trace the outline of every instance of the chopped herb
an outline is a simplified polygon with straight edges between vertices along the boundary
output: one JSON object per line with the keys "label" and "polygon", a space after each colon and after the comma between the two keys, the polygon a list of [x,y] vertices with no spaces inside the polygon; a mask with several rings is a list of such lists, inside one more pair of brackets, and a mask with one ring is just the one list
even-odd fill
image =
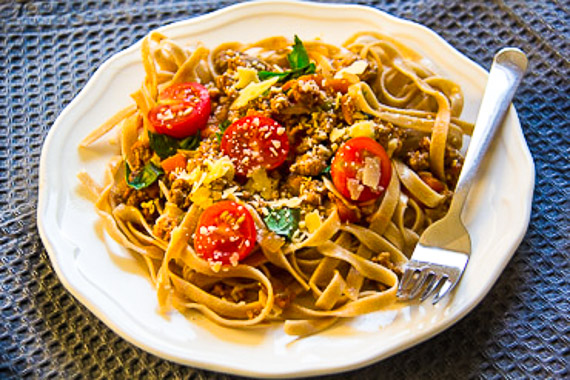
{"label": "chopped herb", "polygon": [[260,80],[265,80],[274,77],[279,77],[279,82],[285,82],[291,79],[297,78],[303,75],[311,74],[315,72],[316,68],[315,64],[310,62],[308,54],[302,42],[296,34],[294,38],[295,43],[292,52],[287,56],[291,68],[292,69],[284,72],[277,72],[261,71],[257,74]]}
{"label": "chopped herb", "polygon": [[300,217],[300,209],[285,208],[278,209],[271,209],[267,215],[262,218],[269,229],[279,235],[286,237],[291,240],[293,235],[298,228]]}
{"label": "chopped herb", "polygon": [[221,142],[223,135],[225,131],[231,124],[232,123],[228,120],[225,120],[221,122],[219,126],[220,131],[215,133],[217,134],[216,135],[218,142]]}
{"label": "chopped herb", "polygon": [[148,162],[143,168],[134,175],[132,175],[136,173],[132,173],[128,163],[125,163],[126,167],[126,180],[128,185],[136,190],[140,190],[149,186],[157,180],[159,176],[164,173],[161,168],[157,166],[152,162]]}
{"label": "chopped herb", "polygon": [[183,139],[177,139],[164,134],[153,133],[149,131],[148,134],[150,147],[162,160],[175,154],[178,149],[191,150],[195,149],[199,146],[200,140],[200,131],[196,134]]}

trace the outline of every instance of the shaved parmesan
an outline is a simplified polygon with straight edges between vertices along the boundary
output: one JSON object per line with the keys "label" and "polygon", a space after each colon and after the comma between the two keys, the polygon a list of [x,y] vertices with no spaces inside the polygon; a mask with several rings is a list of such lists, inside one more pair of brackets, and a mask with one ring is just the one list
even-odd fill
{"label": "shaved parmesan", "polygon": [[359,60],[354,62],[349,66],[347,67],[342,69],[335,74],[334,78],[339,79],[346,78],[346,74],[359,75],[363,73],[366,69],[368,66],[368,62],[364,60]]}
{"label": "shaved parmesan", "polygon": [[252,100],[258,97],[271,88],[279,79],[279,77],[274,77],[269,79],[262,82],[256,83],[251,82],[245,88],[241,90],[238,97],[232,104],[230,108],[233,109],[237,109],[245,106]]}
{"label": "shaved parmesan", "polygon": [[321,226],[322,222],[320,215],[317,210],[315,210],[311,212],[306,214],[305,219],[305,224],[307,229],[309,233],[313,233],[314,232]]}
{"label": "shaved parmesan", "polygon": [[349,191],[351,199],[354,200],[358,200],[363,190],[364,190],[364,186],[357,179],[349,178],[347,181],[347,187]]}
{"label": "shaved parmesan", "polygon": [[365,157],[365,164],[363,169],[356,174],[362,173],[362,178],[360,178],[363,184],[369,187],[373,190],[377,190],[380,181],[381,173],[380,159],[377,157]]}
{"label": "shaved parmesan", "polygon": [[345,134],[346,130],[345,128],[340,129],[336,128],[333,128],[330,133],[330,141],[333,142],[337,141],[339,139]]}
{"label": "shaved parmesan", "polygon": [[243,89],[251,83],[259,83],[259,80],[256,69],[251,68],[237,67],[238,82],[234,85],[238,89]]}
{"label": "shaved parmesan", "polygon": [[[374,130],[375,124],[371,121],[360,121],[353,124],[349,129],[349,133],[352,138],[359,137],[367,137],[374,138]],[[332,137],[331,140],[332,142]]]}

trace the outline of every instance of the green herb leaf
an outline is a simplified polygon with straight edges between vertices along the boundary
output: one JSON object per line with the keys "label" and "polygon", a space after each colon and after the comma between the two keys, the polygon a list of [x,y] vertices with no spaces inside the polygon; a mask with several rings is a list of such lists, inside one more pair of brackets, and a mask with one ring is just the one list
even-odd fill
{"label": "green herb leaf", "polygon": [[329,178],[330,180],[331,176],[331,166],[330,164],[325,168],[323,169],[319,175],[321,176],[325,176]]}
{"label": "green herb leaf", "polygon": [[220,130],[219,132],[216,132],[216,135],[218,142],[221,142],[223,135],[226,130],[231,124],[232,123],[228,120],[224,120],[219,126]]}
{"label": "green herb leaf", "polygon": [[148,134],[150,147],[162,160],[175,154],[178,149],[191,150],[195,149],[199,146],[200,140],[200,131],[195,135],[190,136],[184,139],[177,139],[164,134],[153,133],[149,131]]}
{"label": "green herb leaf", "polygon": [[269,229],[279,235],[286,237],[290,240],[295,232],[298,228],[300,217],[300,209],[285,208],[278,209],[271,209],[268,214],[262,218]]}
{"label": "green herb leaf", "polygon": [[194,135],[188,137],[182,140],[179,140],[178,145],[179,149],[188,150],[194,150],[199,147],[200,142],[201,134],[199,129],[198,132]]}
{"label": "green herb leaf", "polygon": [[291,69],[290,71],[280,72],[260,71],[259,70],[258,75],[259,79],[263,81],[270,78],[275,77],[280,77],[279,81],[283,82],[287,80],[292,73]]}
{"label": "green herb leaf", "polygon": [[310,62],[308,54],[302,42],[296,34],[294,37],[294,43],[292,52],[288,56],[288,60],[292,69],[302,69],[308,66]]}
{"label": "green herb leaf", "polygon": [[159,176],[164,173],[161,168],[157,166],[151,162],[148,162],[143,168],[133,176],[130,168],[128,163],[125,163],[126,167],[126,180],[128,185],[136,190],[140,190],[149,186],[157,180]]}
{"label": "green herb leaf", "polygon": [[292,79],[295,79],[301,76],[311,74],[315,72],[316,68],[315,64],[310,62],[308,54],[302,42],[296,34],[292,52],[288,55],[288,59],[291,69],[284,72],[277,72],[261,71],[257,73],[260,80],[265,80],[274,77],[279,77],[279,82],[285,82]]}

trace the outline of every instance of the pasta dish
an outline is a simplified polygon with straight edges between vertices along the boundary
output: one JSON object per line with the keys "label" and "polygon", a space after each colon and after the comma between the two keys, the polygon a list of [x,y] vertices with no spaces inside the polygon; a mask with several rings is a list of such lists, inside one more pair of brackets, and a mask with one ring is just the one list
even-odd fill
{"label": "pasta dish", "polygon": [[84,171],[78,178],[96,197],[96,208],[110,236],[145,262],[156,289],[160,311],[198,311],[216,323],[231,327],[251,327],[281,320],[287,334],[305,336],[326,329],[338,320],[380,310],[395,302],[401,268],[411,254],[423,230],[446,213],[463,163],[463,137],[471,134],[473,125],[459,119],[464,102],[460,86],[427,67],[417,53],[390,37],[374,32],[357,32],[340,47],[320,40],[306,41],[277,36],[253,43],[227,42],[211,49],[198,42],[186,46],[154,31],[142,41],[141,51],[145,74],[140,89],[131,95],[134,104],[120,111],[82,140],[83,150],[113,130],[117,132],[118,155],[109,162],[102,186]]}

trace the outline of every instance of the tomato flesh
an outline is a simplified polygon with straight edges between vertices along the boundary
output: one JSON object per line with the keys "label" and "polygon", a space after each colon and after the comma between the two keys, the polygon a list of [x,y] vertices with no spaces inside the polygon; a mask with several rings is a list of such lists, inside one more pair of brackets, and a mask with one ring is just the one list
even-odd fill
{"label": "tomato flesh", "polygon": [[[374,140],[368,137],[358,137],[346,141],[338,150],[333,159],[331,167],[331,175],[335,186],[342,195],[347,199],[354,202],[364,202],[381,197],[391,179],[391,166],[390,161],[383,147]],[[377,178],[377,183],[371,183],[371,178],[373,180]]]}
{"label": "tomato flesh", "polygon": [[157,133],[164,134],[177,138],[184,138],[195,134],[200,130],[205,128],[211,111],[211,103],[208,91],[205,87],[197,83],[190,82],[172,85],[161,92],[158,99],[158,104],[149,111],[148,118],[152,126]]}
{"label": "tomato flesh", "polygon": [[171,172],[176,170],[177,169],[181,169],[186,168],[187,160],[187,158],[182,154],[179,153],[167,158],[161,162],[161,166],[165,172]]}
{"label": "tomato flesh", "polygon": [[235,167],[238,174],[246,176],[256,168],[273,169],[281,165],[287,157],[289,150],[289,143],[286,131],[279,123],[272,119],[267,117],[256,115],[251,115],[242,118],[230,125],[224,133],[221,143],[221,149],[223,153],[229,156]]}
{"label": "tomato flesh", "polygon": [[195,250],[199,256],[212,264],[218,263],[235,265],[249,255],[254,247],[256,239],[256,233],[254,220],[250,213],[245,206],[233,201],[221,201],[207,208],[200,216],[195,234],[194,243]]}

